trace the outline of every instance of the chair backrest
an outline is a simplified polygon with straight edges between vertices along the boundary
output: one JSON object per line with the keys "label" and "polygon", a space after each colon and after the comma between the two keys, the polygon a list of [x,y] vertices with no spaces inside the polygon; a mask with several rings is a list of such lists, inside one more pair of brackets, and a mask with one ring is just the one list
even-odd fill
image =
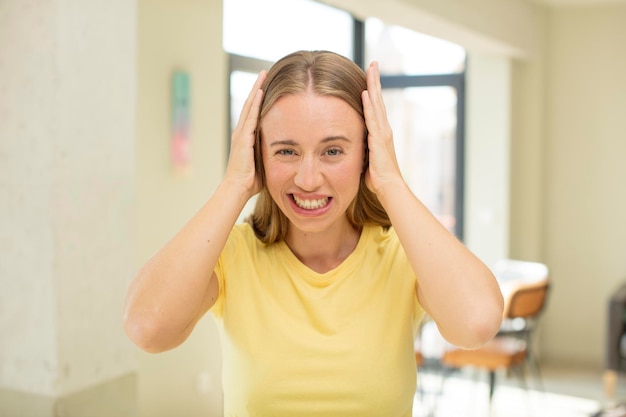
{"label": "chair backrest", "polygon": [[549,288],[549,282],[546,280],[529,284],[522,283],[513,290],[505,301],[504,318],[512,319],[519,318],[530,319],[538,316],[542,311],[545,305]]}

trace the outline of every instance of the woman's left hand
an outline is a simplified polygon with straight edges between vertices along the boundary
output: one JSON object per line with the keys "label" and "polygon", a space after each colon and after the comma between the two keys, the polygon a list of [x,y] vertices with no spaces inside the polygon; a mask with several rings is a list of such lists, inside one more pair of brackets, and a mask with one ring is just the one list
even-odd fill
{"label": "woman's left hand", "polygon": [[366,175],[366,186],[380,198],[384,195],[387,186],[392,186],[403,180],[400,171],[395,152],[392,130],[387,117],[385,106],[383,101],[378,62],[372,62],[366,71],[367,90],[362,93],[365,121],[368,131],[369,165]]}

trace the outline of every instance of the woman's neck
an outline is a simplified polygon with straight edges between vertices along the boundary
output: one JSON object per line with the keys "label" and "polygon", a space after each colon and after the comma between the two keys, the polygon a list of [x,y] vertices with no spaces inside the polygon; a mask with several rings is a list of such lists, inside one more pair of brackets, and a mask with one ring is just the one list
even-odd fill
{"label": "woman's neck", "polygon": [[322,232],[306,232],[290,227],[289,231],[285,239],[287,245],[298,259],[309,268],[319,273],[325,273],[337,267],[353,252],[357,245],[359,240],[361,231],[355,229],[346,221],[341,225],[337,225]]}

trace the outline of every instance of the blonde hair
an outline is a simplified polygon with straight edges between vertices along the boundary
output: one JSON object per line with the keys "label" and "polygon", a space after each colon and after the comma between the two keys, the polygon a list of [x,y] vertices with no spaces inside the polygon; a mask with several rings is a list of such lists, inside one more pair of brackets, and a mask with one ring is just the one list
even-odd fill
{"label": "blonde hair", "polygon": [[276,62],[268,72],[267,77],[262,87],[264,95],[256,130],[255,149],[255,160],[256,172],[262,184],[253,213],[245,220],[252,225],[257,237],[265,243],[272,243],[284,240],[290,223],[272,198],[266,186],[261,144],[262,140],[262,131],[261,127],[264,117],[278,99],[284,96],[301,94],[309,89],[321,96],[332,96],[342,99],[356,111],[363,121],[363,139],[365,144],[364,165],[357,194],[346,211],[347,219],[352,226],[358,229],[369,223],[389,227],[391,223],[385,210],[375,194],[369,190],[365,183],[365,174],[368,164],[367,136],[361,94],[367,87],[365,74],[356,64],[341,55],[327,51],[299,51],[288,55]]}

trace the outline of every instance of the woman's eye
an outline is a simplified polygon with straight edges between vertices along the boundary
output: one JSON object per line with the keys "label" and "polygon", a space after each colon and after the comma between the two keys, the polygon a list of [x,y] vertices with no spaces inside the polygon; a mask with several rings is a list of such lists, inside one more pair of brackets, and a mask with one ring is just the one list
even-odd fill
{"label": "woman's eye", "polygon": [[277,151],[278,156],[279,155],[286,156],[294,155],[296,153],[291,149],[281,149]]}
{"label": "woman's eye", "polygon": [[341,149],[335,148],[331,148],[326,151],[326,154],[329,156],[337,156],[341,154],[343,154],[342,153]]}

